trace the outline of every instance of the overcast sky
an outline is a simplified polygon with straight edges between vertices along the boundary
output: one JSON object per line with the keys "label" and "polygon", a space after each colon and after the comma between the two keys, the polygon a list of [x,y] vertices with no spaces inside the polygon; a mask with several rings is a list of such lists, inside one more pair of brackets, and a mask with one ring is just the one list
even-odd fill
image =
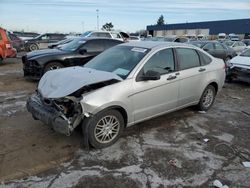
{"label": "overcast sky", "polygon": [[233,19],[250,18],[250,0],[166,0],[128,0],[124,1],[120,0],[40,0],[0,0],[0,26],[10,30],[19,30],[23,29],[27,31],[44,32],[53,32],[57,31],[66,33],[67,32],[80,32],[88,30],[93,30],[97,29],[97,15],[96,10],[99,9],[99,17],[100,27],[107,22],[112,22],[116,29],[133,32],[141,29],[145,29],[147,25],[155,24],[159,16],[163,13],[166,23],[175,23],[220,20]]}

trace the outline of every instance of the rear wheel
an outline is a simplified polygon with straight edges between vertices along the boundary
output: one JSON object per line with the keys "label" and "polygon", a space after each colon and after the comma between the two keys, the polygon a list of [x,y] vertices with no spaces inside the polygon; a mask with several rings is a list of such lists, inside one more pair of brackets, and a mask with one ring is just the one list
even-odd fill
{"label": "rear wheel", "polygon": [[44,71],[45,74],[47,71],[63,68],[64,67],[61,63],[57,62],[52,62],[50,63],[49,63],[45,66]]}
{"label": "rear wheel", "polygon": [[215,99],[216,92],[214,86],[210,85],[208,85],[205,89],[200,99],[198,106],[199,110],[203,111],[207,111],[213,104]]}
{"label": "rear wheel", "polygon": [[38,50],[40,48],[35,44],[30,44],[29,47],[30,52],[31,51]]}
{"label": "rear wheel", "polygon": [[89,143],[95,148],[103,148],[111,145],[115,143],[119,138],[124,128],[124,119],[120,112],[116,110],[107,110],[101,112],[97,114],[91,118],[86,122],[84,123],[88,123],[88,133]]}

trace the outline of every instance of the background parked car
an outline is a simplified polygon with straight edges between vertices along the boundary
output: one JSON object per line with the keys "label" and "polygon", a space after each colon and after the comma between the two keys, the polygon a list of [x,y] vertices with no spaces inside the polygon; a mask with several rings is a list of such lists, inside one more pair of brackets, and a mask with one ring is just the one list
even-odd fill
{"label": "background parked car", "polygon": [[237,54],[241,52],[246,48],[246,44],[241,41],[226,41],[222,43],[226,44],[225,45],[233,49]]}
{"label": "background parked car", "polygon": [[205,51],[212,55],[212,56],[223,59],[225,62],[231,59],[238,54],[232,49],[221,43],[217,41],[192,41],[190,43],[201,48]]}
{"label": "background parked car", "polygon": [[53,48],[60,47],[60,46],[68,43],[74,40],[76,37],[72,38],[68,38],[54,43],[50,43],[48,44],[48,48],[52,49]]}
{"label": "background parked car", "polygon": [[77,38],[70,42],[61,46],[60,48],[52,49],[39,50],[32,52],[27,53],[26,55],[22,57],[23,65],[24,76],[33,79],[39,79],[46,72],[50,70],[66,67],[72,66],[83,65],[91,59],[100,53],[109,48],[118,44],[124,43],[121,41],[113,39],[101,38],[91,38],[87,37],[83,38]]}
{"label": "background parked car", "polygon": [[16,49],[12,46],[10,38],[9,38],[6,30],[2,28],[0,28],[0,63],[1,63],[3,59],[10,57],[15,57],[17,53]]}
{"label": "background parked car", "polygon": [[231,33],[228,35],[228,39],[232,41],[239,41],[239,36],[233,33]]}
{"label": "background parked car", "polygon": [[44,33],[46,34],[42,34],[34,38],[29,40],[25,40],[25,47],[27,51],[33,51],[35,50],[48,48],[48,44],[51,43],[57,42],[64,39],[65,37],[65,35],[64,34],[60,34]]}
{"label": "background parked car", "polygon": [[250,83],[250,48],[248,48],[239,55],[235,57],[228,62],[228,65],[229,69],[227,77],[229,81],[233,81],[231,80],[236,79]]}
{"label": "background parked car", "polygon": [[84,33],[80,36],[83,37],[95,37],[108,38],[115,39],[123,41],[124,40],[122,36],[119,32],[109,31],[88,31]]}
{"label": "background parked car", "polygon": [[24,46],[24,41],[16,35],[13,33],[8,31],[7,33],[11,41],[11,43],[13,47],[14,48],[18,51],[17,52],[21,51],[25,49]]}

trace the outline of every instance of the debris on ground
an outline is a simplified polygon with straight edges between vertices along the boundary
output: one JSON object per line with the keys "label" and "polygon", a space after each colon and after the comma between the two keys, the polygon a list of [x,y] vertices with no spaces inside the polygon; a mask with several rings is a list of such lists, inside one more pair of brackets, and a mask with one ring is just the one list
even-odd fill
{"label": "debris on ground", "polygon": [[250,162],[246,161],[248,162],[243,162],[241,163],[245,166],[243,167],[250,168]]}

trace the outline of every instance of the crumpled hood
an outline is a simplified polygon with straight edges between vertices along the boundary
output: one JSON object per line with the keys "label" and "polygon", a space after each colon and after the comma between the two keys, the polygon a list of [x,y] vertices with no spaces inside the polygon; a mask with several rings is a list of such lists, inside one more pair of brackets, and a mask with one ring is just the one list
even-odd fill
{"label": "crumpled hood", "polygon": [[250,58],[248,57],[241,56],[237,56],[235,57],[229,62],[233,64],[233,67],[238,67],[249,68],[250,70]]}
{"label": "crumpled hood", "polygon": [[41,95],[46,98],[59,98],[64,97],[76,91],[84,86],[100,82],[111,80],[111,79],[122,80],[120,77],[113,73],[102,71],[100,71],[93,69],[77,66],[75,67],[63,68],[61,69],[49,71],[44,74],[40,81],[38,86],[38,90]]}
{"label": "crumpled hood", "polygon": [[70,53],[68,52],[57,49],[45,49],[43,50],[37,50],[27,53],[27,59],[29,59],[42,56],[57,55],[62,55]]}

